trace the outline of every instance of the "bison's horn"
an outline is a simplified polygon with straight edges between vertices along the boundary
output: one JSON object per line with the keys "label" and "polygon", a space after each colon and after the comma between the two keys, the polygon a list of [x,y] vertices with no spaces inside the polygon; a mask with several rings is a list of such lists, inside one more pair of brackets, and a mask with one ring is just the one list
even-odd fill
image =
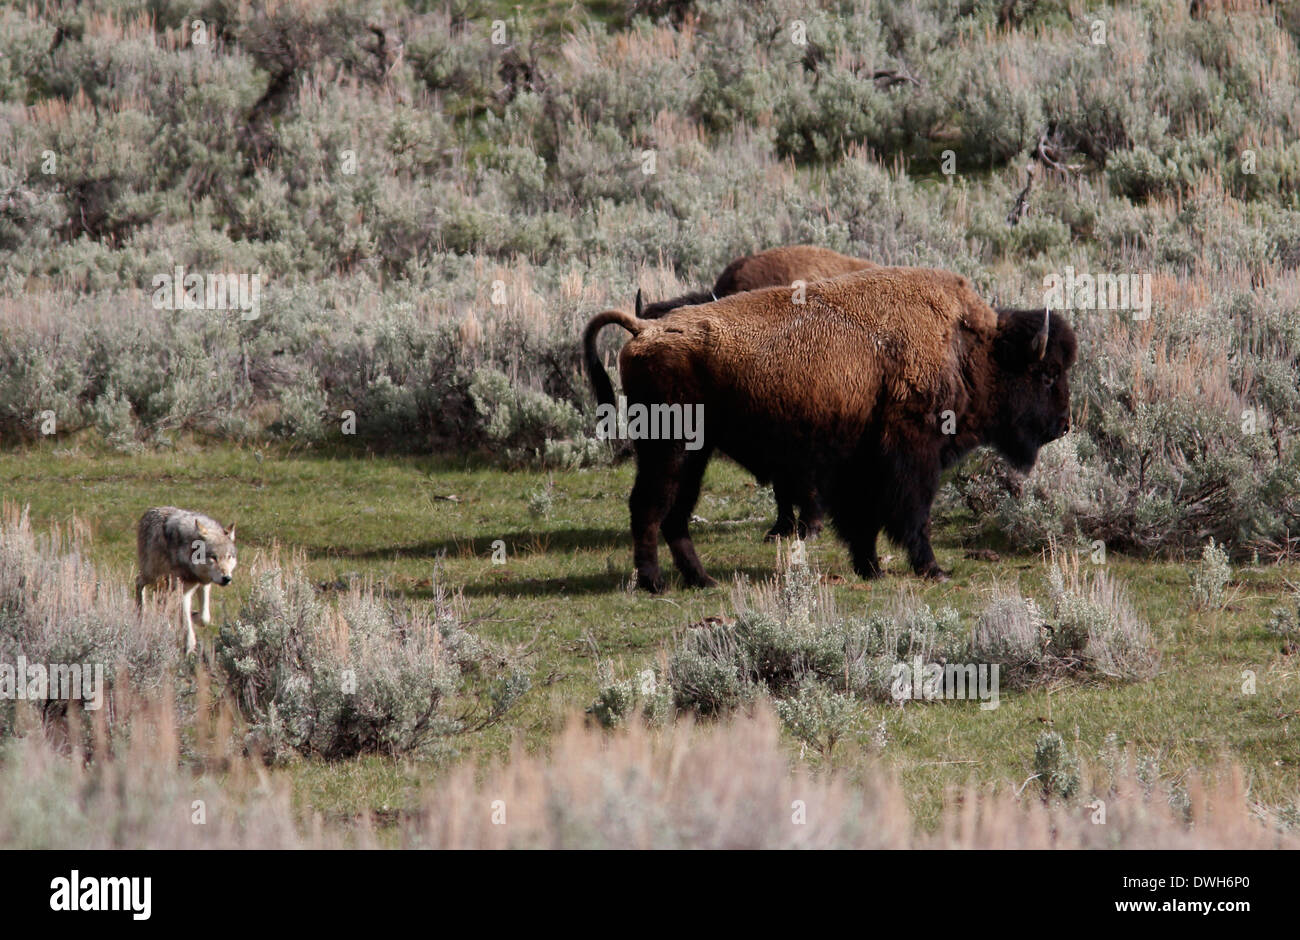
{"label": "bison's horn", "polygon": [[638,288],[635,301],[635,316],[639,319],[641,318],[643,307],[642,290]]}
{"label": "bison's horn", "polygon": [[1045,309],[1045,314],[1042,328],[1035,337],[1034,345],[1038,350],[1040,360],[1045,358],[1046,351],[1048,347],[1048,343],[1050,323],[1050,306]]}

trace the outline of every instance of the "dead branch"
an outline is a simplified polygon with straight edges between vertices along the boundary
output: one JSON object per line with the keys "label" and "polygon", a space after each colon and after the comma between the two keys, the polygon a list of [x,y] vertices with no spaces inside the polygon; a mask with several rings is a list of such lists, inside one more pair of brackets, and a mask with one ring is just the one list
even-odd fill
{"label": "dead branch", "polygon": [[1031,162],[1026,169],[1027,183],[1018,195],[1014,204],[1007,216],[1007,224],[1014,227],[1028,211],[1028,199],[1033,184],[1035,164]]}

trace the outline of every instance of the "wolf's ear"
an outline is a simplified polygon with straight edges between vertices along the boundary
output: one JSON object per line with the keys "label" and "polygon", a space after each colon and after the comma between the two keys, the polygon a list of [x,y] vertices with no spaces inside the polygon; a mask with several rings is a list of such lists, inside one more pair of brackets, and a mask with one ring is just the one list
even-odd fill
{"label": "wolf's ear", "polygon": [[235,541],[235,532],[236,528],[235,524],[231,524],[229,527],[224,530],[226,535],[230,539],[231,543]]}

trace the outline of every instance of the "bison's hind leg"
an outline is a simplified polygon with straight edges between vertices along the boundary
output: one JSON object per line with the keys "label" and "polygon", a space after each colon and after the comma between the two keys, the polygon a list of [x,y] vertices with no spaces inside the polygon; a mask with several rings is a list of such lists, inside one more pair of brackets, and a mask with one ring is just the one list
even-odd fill
{"label": "bison's hind leg", "polygon": [[705,572],[694,548],[688,529],[689,523],[699,496],[701,484],[712,450],[706,446],[696,451],[682,450],[680,456],[677,492],[671,508],[663,521],[663,531],[675,564],[688,586],[697,587],[714,587],[718,583]]}
{"label": "bison's hind leg", "polygon": [[677,494],[681,469],[680,446],[674,447],[670,443],[652,440],[638,440],[636,444],[637,460],[637,473],[629,499],[637,587],[655,593],[663,592],[664,582],[658,563],[658,541],[661,525],[672,508]]}
{"label": "bison's hind leg", "polygon": [[[801,539],[815,539],[821,532],[824,525],[824,510],[817,496],[816,489],[809,484],[774,483],[774,494],[777,504],[778,514],[775,522],[765,535],[765,541],[796,536]],[[796,520],[795,505],[799,506],[799,518]]]}

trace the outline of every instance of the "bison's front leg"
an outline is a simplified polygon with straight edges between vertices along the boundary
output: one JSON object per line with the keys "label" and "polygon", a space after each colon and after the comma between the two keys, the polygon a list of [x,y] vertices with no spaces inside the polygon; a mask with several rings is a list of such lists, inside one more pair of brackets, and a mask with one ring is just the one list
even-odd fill
{"label": "bison's front leg", "polygon": [[909,552],[909,557],[914,570],[919,576],[940,581],[949,581],[949,574],[940,568],[933,553],[930,540],[930,521],[928,517],[928,507],[926,507],[926,516],[920,524],[920,530],[911,541],[905,536],[903,541]]}
{"label": "bison's front leg", "polygon": [[764,541],[773,541],[778,538],[788,538],[796,533],[796,524],[795,503],[782,484],[774,482],[773,486],[775,499],[777,504],[777,519],[764,537]]}
{"label": "bison's front leg", "polygon": [[816,490],[810,490],[800,506],[799,532],[801,537],[809,540],[817,538],[824,526],[824,516],[825,512]]}
{"label": "bison's front leg", "polygon": [[907,550],[913,570],[920,576],[937,580],[947,580],[949,576],[938,565],[931,546],[930,516],[931,508],[939,484],[939,464],[937,447],[933,453],[917,446],[909,457],[898,462],[894,467],[892,504],[888,508],[890,515],[885,530]]}
{"label": "bison's front leg", "polygon": [[868,497],[855,487],[839,487],[831,504],[832,512],[837,530],[848,544],[854,569],[858,576],[867,580],[878,578],[882,574],[876,547],[881,524],[877,509],[868,501]]}
{"label": "bison's front leg", "polygon": [[846,535],[855,572],[866,581],[880,577],[882,573],[876,547],[880,527],[878,523],[864,521],[853,527],[853,530]]}

